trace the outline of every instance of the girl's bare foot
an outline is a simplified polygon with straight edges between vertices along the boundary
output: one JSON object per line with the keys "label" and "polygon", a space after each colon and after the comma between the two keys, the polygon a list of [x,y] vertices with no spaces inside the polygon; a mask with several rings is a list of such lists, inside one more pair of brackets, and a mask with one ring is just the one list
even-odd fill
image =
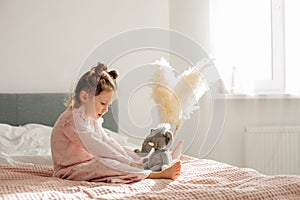
{"label": "girl's bare foot", "polygon": [[181,155],[183,147],[183,142],[184,141],[180,140],[177,145],[173,150],[171,154],[172,154],[172,158],[173,160],[178,159],[179,159],[179,158]]}
{"label": "girl's bare foot", "polygon": [[180,176],[181,172],[181,163],[182,162],[178,161],[171,166],[162,171],[162,175],[166,177],[164,178],[168,178],[174,180],[175,180]]}
{"label": "girl's bare foot", "polygon": [[148,177],[146,178],[155,179],[170,179],[175,180],[180,176],[181,170],[181,163],[182,162],[178,161],[168,168],[164,169],[163,171],[155,172],[150,173]]}

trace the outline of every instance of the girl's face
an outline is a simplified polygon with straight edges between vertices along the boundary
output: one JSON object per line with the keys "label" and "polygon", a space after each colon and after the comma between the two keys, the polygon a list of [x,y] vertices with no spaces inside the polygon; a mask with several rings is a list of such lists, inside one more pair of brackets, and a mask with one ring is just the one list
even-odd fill
{"label": "girl's face", "polygon": [[114,96],[114,91],[103,90],[98,96],[88,95],[86,92],[87,98],[83,100],[82,101],[86,108],[86,112],[87,116],[93,119],[97,119],[96,120],[104,115],[108,110],[108,108],[111,104],[113,100]]}

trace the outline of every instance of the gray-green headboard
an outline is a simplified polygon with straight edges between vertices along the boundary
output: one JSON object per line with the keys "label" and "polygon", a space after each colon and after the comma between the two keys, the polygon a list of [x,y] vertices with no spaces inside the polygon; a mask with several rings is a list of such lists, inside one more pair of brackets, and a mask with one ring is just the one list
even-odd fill
{"label": "gray-green headboard", "polygon": [[[4,123],[16,126],[17,125],[23,125],[29,123],[37,123],[46,125],[53,126],[56,120],[61,113],[66,109],[64,103],[68,95],[64,93],[20,93],[10,94],[2,93],[0,96],[0,123]],[[118,131],[117,120],[118,122],[117,109],[117,102],[114,102],[112,106],[109,110],[104,116],[104,122],[103,127],[107,128],[116,132]]]}

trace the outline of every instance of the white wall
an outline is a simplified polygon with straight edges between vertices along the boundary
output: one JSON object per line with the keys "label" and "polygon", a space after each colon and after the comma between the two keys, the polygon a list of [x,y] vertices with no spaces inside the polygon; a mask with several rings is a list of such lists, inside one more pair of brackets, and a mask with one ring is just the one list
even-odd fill
{"label": "white wall", "polygon": [[187,1],[181,0],[170,0],[170,29],[177,31],[184,34],[192,39],[201,46],[208,52],[210,51],[210,40],[209,11],[210,5],[208,0],[191,0]]}
{"label": "white wall", "polygon": [[[125,1],[119,0],[49,0],[44,1],[34,0],[0,0],[0,53],[1,57],[0,62],[0,92],[65,92],[69,91],[83,61],[95,47],[109,38],[116,34],[136,28],[145,27],[156,27],[169,28],[169,23],[168,0],[156,0],[152,1],[140,0],[129,0]],[[128,66],[121,66],[125,68]]]}
{"label": "white wall", "polygon": [[208,156],[207,158],[210,158],[228,163],[243,167],[247,167],[244,163],[244,145],[245,127],[253,125],[263,126],[262,125],[279,126],[300,125],[300,98],[279,98],[265,97],[263,98],[259,97],[257,98],[226,99],[226,116],[223,130],[217,144]]}

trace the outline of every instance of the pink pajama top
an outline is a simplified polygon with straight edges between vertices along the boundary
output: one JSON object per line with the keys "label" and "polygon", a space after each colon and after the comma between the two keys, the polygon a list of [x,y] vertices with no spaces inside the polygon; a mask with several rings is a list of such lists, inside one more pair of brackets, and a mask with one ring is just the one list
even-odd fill
{"label": "pink pajama top", "polygon": [[87,117],[85,113],[84,107],[72,110],[67,110],[61,114],[54,126],[51,137],[51,144],[52,156],[54,167],[54,176],[71,180],[100,181],[118,183],[128,183],[142,180],[148,176],[151,171],[129,166],[133,162],[141,162],[141,160],[131,149],[123,147],[112,138],[109,137],[104,131],[102,127],[103,119],[94,120]]}

